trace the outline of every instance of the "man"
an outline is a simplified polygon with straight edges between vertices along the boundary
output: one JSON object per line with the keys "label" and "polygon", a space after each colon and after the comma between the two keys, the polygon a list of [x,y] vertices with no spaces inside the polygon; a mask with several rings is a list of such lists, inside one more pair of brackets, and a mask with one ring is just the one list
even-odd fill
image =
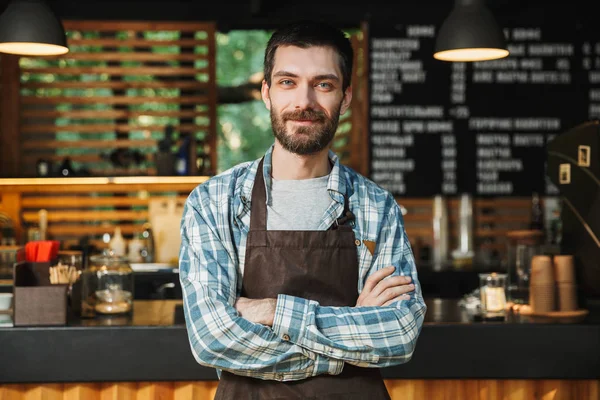
{"label": "man", "polygon": [[181,225],[180,277],[184,296],[184,308],[191,349],[199,364],[216,368],[220,379],[215,399],[390,399],[378,369],[410,361],[426,313],[413,258],[399,206],[389,193],[340,163],[330,148],[340,115],[348,109],[352,97],[351,74],[353,55],[351,44],[341,31],[319,23],[303,22],[284,27],[273,34],[266,49],[262,97],[271,114],[275,142],[261,159],[244,163],[208,180],[193,191],[187,200]]}

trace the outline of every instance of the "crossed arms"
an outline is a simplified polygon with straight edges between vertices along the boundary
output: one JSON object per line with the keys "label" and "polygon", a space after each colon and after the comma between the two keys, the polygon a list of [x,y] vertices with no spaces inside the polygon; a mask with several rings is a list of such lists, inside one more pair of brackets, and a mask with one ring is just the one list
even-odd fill
{"label": "crossed arms", "polygon": [[320,306],[317,302],[297,297],[281,294],[275,299],[252,300],[237,296],[238,267],[234,259],[233,243],[225,226],[211,211],[209,204],[193,205],[187,202],[181,227],[180,278],[182,283],[187,330],[193,355],[201,365],[264,379],[295,380],[326,373],[335,374],[340,373],[345,363],[368,367],[383,367],[405,363],[412,357],[422,325],[426,308],[420,290],[414,262],[398,209],[393,208],[384,222],[381,235],[384,239],[378,245],[356,305],[347,307]]}

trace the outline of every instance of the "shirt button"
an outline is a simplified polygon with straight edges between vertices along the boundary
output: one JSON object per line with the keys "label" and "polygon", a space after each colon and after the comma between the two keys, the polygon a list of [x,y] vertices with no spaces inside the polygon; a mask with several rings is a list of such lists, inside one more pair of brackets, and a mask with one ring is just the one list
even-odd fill
{"label": "shirt button", "polygon": [[283,340],[288,341],[290,340],[290,336],[286,334],[283,335]]}
{"label": "shirt button", "polygon": [[360,246],[361,243],[360,240],[356,239],[358,240],[355,240],[355,244],[356,246]]}
{"label": "shirt button", "polygon": [[280,374],[277,374],[277,379],[279,380],[283,380],[284,376],[281,372]]}

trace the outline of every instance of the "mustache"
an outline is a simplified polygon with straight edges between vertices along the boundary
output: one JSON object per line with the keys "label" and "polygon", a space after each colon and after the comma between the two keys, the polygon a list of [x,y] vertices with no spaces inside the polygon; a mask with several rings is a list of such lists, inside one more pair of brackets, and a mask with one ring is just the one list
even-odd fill
{"label": "mustache", "polygon": [[282,115],[283,120],[304,120],[321,121],[325,120],[325,116],[324,112],[311,109],[305,109],[303,110],[299,110],[286,113]]}

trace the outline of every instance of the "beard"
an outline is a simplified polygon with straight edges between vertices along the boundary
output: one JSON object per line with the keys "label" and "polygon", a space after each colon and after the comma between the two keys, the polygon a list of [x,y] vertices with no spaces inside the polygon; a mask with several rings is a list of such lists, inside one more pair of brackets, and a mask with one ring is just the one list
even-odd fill
{"label": "beard", "polygon": [[[324,112],[311,109],[298,110],[277,115],[272,107],[270,112],[273,132],[275,137],[286,151],[300,155],[308,155],[317,153],[324,149],[330,144],[333,139],[338,127],[340,110],[342,102],[339,106],[332,114],[330,119]],[[292,120],[310,120],[314,123],[309,126],[296,126],[294,132],[288,132],[286,128],[286,122]]]}

